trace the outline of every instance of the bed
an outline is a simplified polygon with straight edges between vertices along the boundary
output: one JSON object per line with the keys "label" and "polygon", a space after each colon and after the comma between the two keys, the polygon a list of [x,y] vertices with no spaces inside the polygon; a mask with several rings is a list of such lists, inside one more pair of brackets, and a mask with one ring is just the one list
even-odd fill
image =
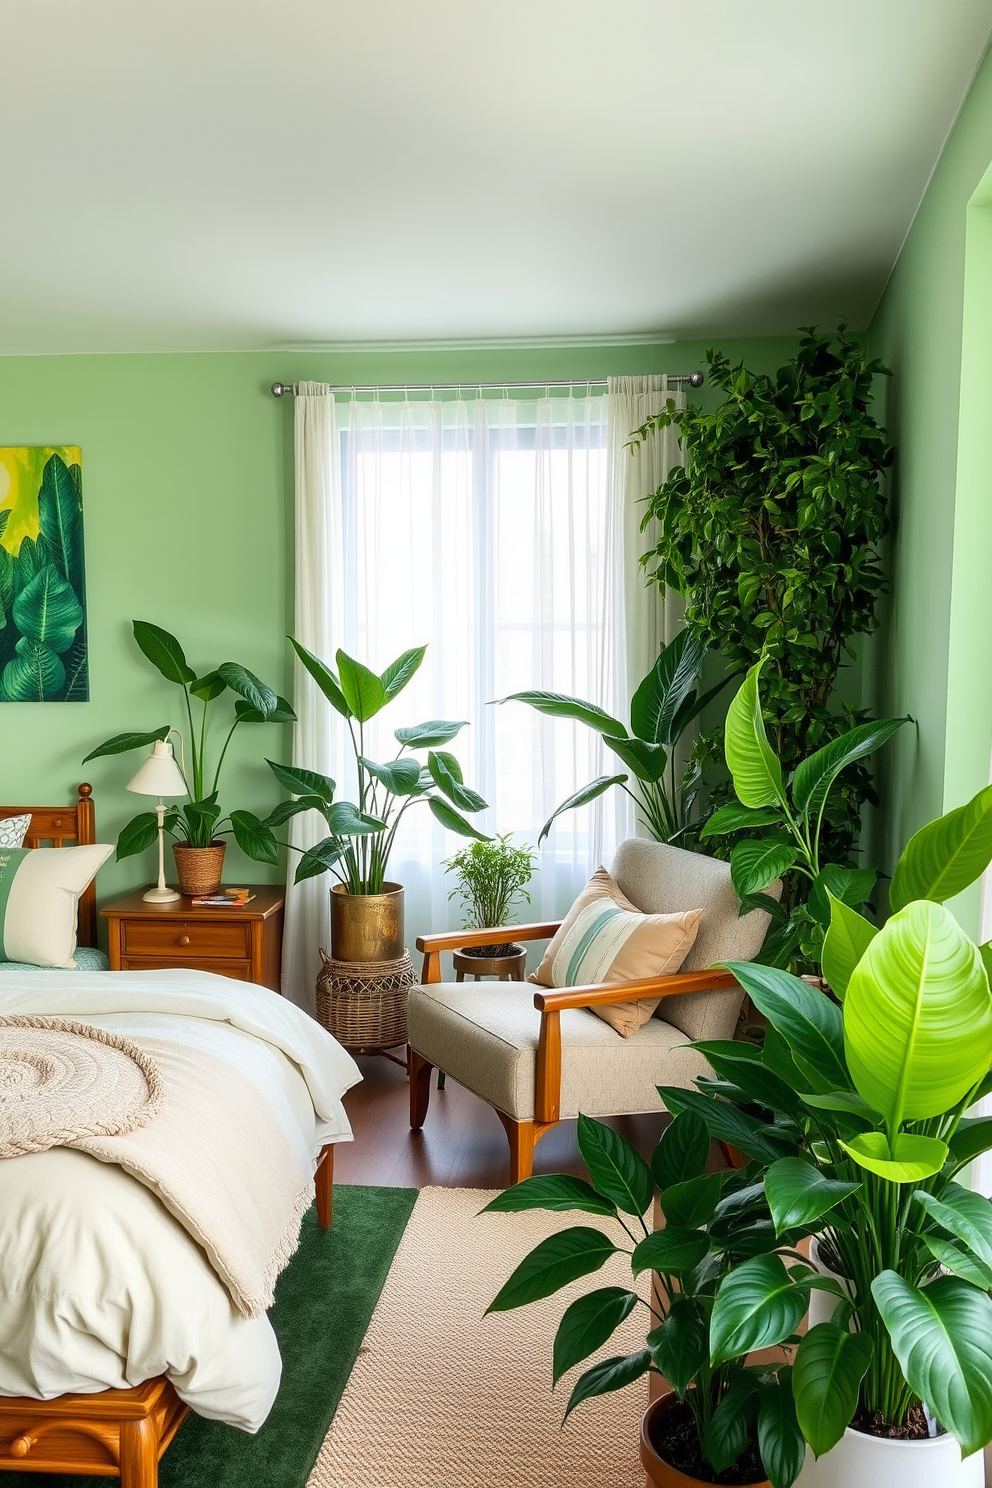
{"label": "bed", "polygon": [[[282,1361],[265,1311],[247,1315],[214,1252],[194,1240],[186,1207],[140,1181],[94,1144],[83,1143],[8,1159],[0,1165],[0,1340],[0,1488],[5,1470],[118,1475],[125,1488],[156,1488],[159,1460],[189,1408],[252,1432],[262,1424],[278,1388]],[[248,1149],[249,1106],[221,1105],[220,1089],[251,1091],[252,1119],[264,1120],[273,1153],[287,1153],[288,1170],[303,1177],[297,1205],[309,1204],[314,1174],[319,1223],[330,1226],[333,1146],[352,1137],[341,1097],[361,1077],[352,1059],[316,1022],[269,990],[200,971],[113,972],[81,969],[9,971],[0,978],[0,1017],[38,1015],[75,1019],[127,1038],[156,1060],[165,1076],[172,1104],[164,1113],[203,1125],[202,1112],[177,1109],[176,1092],[201,1069],[221,1075],[187,1086],[201,1102],[213,1102],[219,1153],[224,1131]],[[251,1160],[223,1165],[214,1173],[218,1195],[235,1194],[231,1211],[245,1240],[274,1222],[272,1190],[261,1185],[254,1145]],[[94,839],[91,793],[81,786],[76,808],[32,808],[32,845]],[[95,893],[86,913],[81,903],[80,936],[95,939]],[[189,1167],[211,1162],[213,1143],[191,1143]],[[298,1220],[287,1211],[287,1235]]]}

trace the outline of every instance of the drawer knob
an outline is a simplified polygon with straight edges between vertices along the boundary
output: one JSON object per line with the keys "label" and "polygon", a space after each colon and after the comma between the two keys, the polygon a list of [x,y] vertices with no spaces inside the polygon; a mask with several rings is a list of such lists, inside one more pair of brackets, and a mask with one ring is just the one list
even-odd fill
{"label": "drawer knob", "polygon": [[190,944],[190,936],[187,934],[183,934],[178,939],[178,944],[182,946],[186,946]]}
{"label": "drawer knob", "polygon": [[29,1433],[24,1433],[13,1441],[10,1448],[11,1454],[16,1457],[25,1457],[30,1451],[36,1440],[36,1438]]}

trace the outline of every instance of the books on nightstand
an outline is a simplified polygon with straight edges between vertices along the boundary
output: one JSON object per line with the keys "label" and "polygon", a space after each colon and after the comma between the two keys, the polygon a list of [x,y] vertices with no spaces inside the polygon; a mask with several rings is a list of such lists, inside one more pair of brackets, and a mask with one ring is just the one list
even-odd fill
{"label": "books on nightstand", "polygon": [[213,907],[241,908],[251,902],[256,896],[247,888],[222,888],[214,893],[195,895],[191,897],[191,902],[194,907]]}

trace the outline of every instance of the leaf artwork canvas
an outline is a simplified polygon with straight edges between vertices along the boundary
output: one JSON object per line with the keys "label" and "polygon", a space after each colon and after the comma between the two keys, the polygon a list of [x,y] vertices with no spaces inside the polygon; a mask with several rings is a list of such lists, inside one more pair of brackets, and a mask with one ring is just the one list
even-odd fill
{"label": "leaf artwork canvas", "polygon": [[79,447],[0,447],[0,702],[88,701],[88,679],[81,485],[81,453]]}

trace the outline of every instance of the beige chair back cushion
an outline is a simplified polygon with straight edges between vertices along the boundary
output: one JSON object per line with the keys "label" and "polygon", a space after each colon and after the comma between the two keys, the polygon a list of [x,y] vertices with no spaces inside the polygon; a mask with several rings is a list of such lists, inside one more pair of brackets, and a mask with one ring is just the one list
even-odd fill
{"label": "beige chair back cushion", "polygon": [[[759,910],[739,917],[739,900],[726,862],[666,844],[640,839],[629,839],[620,845],[610,871],[623,894],[646,914],[670,913],[703,907],[695,942],[682,964],[681,972],[703,969],[722,961],[751,961],[761,948],[771,917]],[[656,1014],[695,1040],[732,1038],[742,998],[741,990],[734,989],[664,998]],[[765,891],[775,899],[781,898],[782,884],[779,880]]]}

